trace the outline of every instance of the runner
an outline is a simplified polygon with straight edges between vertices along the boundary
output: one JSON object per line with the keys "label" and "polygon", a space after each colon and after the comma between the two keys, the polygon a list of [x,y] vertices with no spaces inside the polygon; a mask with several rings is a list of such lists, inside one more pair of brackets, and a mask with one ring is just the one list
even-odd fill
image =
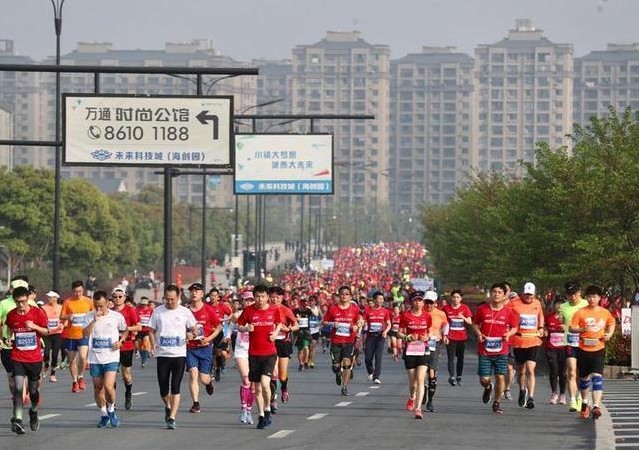
{"label": "runner", "polygon": [[29,411],[30,428],[33,432],[39,429],[38,407],[40,402],[39,385],[42,371],[43,351],[40,337],[48,334],[48,320],[46,315],[40,308],[32,306],[28,303],[28,287],[20,286],[14,289],[12,295],[16,305],[6,316],[6,326],[13,333],[14,337],[11,352],[11,359],[13,367],[13,375],[15,383],[15,390],[13,400],[13,415],[11,419],[11,430],[20,436],[25,433],[22,420],[24,405],[24,388],[26,383],[31,404]]}
{"label": "runner", "polygon": [[445,313],[434,306],[439,296],[435,291],[430,290],[425,293],[425,311],[431,315],[431,325],[429,328],[429,338],[428,342],[429,352],[427,356],[428,373],[427,374],[428,382],[424,399],[426,402],[426,407],[427,411],[432,412],[436,411],[433,404],[433,399],[437,388],[438,366],[442,346],[448,345],[448,321]]}
{"label": "runner", "polygon": [[[510,308],[504,308],[507,287],[502,283],[496,283],[490,288],[491,298],[489,303],[478,306],[474,320],[473,329],[478,339],[478,370],[479,380],[484,389],[482,396],[483,403],[489,403],[491,396],[491,392],[495,389],[492,408],[494,413],[503,414],[500,402],[505,389],[505,377],[508,370],[509,338],[517,332],[518,319]],[[494,373],[495,383],[491,383],[491,377]]]}
{"label": "runner", "polygon": [[549,370],[549,379],[552,395],[551,393],[550,404],[566,404],[566,398],[565,394],[566,386],[566,352],[564,346],[564,335],[565,327],[562,320],[561,312],[562,300],[556,299],[552,306],[552,310],[547,316],[545,322],[547,338],[545,347]]}
{"label": "runner", "polygon": [[536,384],[535,373],[538,352],[542,342],[540,337],[544,328],[544,317],[542,304],[535,296],[536,288],[533,283],[527,282],[524,286],[522,297],[513,300],[509,306],[517,316],[519,325],[517,333],[513,337],[511,342],[514,352],[519,388],[518,405],[529,409],[535,408],[534,397]]}
{"label": "runner", "polygon": [[176,284],[168,284],[164,290],[164,305],[158,306],[154,311],[149,323],[149,334],[153,355],[157,357],[157,375],[161,398],[164,404],[165,412],[164,417],[167,429],[176,429],[176,418],[180,403],[180,388],[186,365],[186,339],[198,335],[197,321],[189,309],[179,304],[180,290]]}
{"label": "runner", "polygon": [[281,327],[280,318],[280,309],[274,305],[270,305],[268,301],[268,288],[263,285],[258,285],[253,290],[255,298],[255,304],[247,306],[237,320],[238,332],[249,332],[249,381],[255,384],[255,395],[257,402],[259,417],[257,428],[263,429],[271,425],[272,421],[270,407],[271,390],[270,384],[277,358],[277,350],[274,343]]}
{"label": "runner", "polygon": [[298,307],[293,312],[298,322],[300,328],[296,340],[296,345],[298,352],[298,371],[302,371],[309,368],[310,348],[311,347],[312,335],[310,327],[310,321],[313,316],[313,311],[309,308],[307,298],[301,298]]}
{"label": "runner", "polygon": [[368,380],[372,381],[376,384],[382,384],[380,380],[382,361],[386,339],[391,327],[390,312],[383,306],[385,298],[382,292],[378,291],[373,294],[373,306],[365,309],[364,318],[366,331],[365,348],[365,359],[366,369],[368,373]]}
{"label": "runner", "polygon": [[331,337],[331,350],[332,369],[336,379],[336,385],[341,386],[341,395],[348,396],[348,383],[350,378],[353,361],[355,342],[360,328],[363,322],[360,316],[359,307],[355,304],[351,302],[352,296],[351,288],[348,286],[341,286],[338,290],[339,298],[339,302],[331,306],[328,310],[323,319],[323,324],[331,324],[332,328]]}
{"label": "runner", "polygon": [[582,298],[580,285],[576,282],[568,282],[565,286],[565,290],[568,301],[562,304],[560,311],[563,323],[565,324],[565,341],[567,376],[567,387],[569,398],[569,412],[575,412],[581,410],[582,401],[581,396],[577,397],[577,362],[576,355],[579,344],[579,335],[576,333],[571,333],[569,329],[574,313],[588,305],[588,301]]}
{"label": "runner", "polygon": [[213,382],[211,378],[212,366],[212,357],[213,351],[211,342],[222,332],[222,326],[213,308],[203,302],[204,296],[204,287],[199,283],[193,283],[189,288],[191,298],[190,309],[197,322],[198,333],[187,342],[187,358],[186,362],[190,377],[189,391],[193,402],[190,413],[200,413],[201,409],[199,401],[199,383],[204,384],[208,396],[213,395],[214,389]]}
{"label": "runner", "polygon": [[[588,305],[575,312],[570,322],[569,331],[573,333],[579,333],[579,347],[576,352],[579,378],[579,388],[581,392],[582,402],[580,416],[586,420],[592,412],[593,419],[598,419],[602,413],[600,407],[603,394],[603,374],[605,355],[605,343],[609,341],[614,334],[615,326],[615,319],[609,311],[599,305],[603,292],[599,286],[591,285],[586,288],[585,293]],[[589,409],[589,405],[592,401],[592,410]],[[590,389],[592,394],[590,399]]]}
{"label": "runner", "polygon": [[[253,419],[251,411],[255,398],[255,385],[249,381],[249,331],[238,331],[235,343],[234,356],[236,367],[240,376],[240,401],[241,409],[238,418],[239,422],[245,424],[253,425]],[[254,304],[254,297],[252,291],[245,291],[242,295],[242,307],[232,314],[230,321],[237,326],[237,320],[243,312],[243,309]]]}
{"label": "runner", "polygon": [[148,325],[154,309],[149,302],[149,298],[144,296],[140,298],[140,303],[137,309],[137,312],[140,319],[141,331],[137,333],[136,338],[141,358],[141,367],[145,369],[149,356],[150,347],[149,334],[149,329]]}
{"label": "runner", "polygon": [[112,298],[114,305],[113,310],[120,313],[125,319],[127,326],[127,335],[119,349],[121,373],[125,387],[125,409],[130,410],[132,406],[132,394],[133,378],[132,371],[134,348],[134,341],[136,333],[142,330],[141,322],[136,309],[127,303],[125,303],[126,295],[122,287],[116,287],[112,294]]}
{"label": "runner", "polygon": [[114,310],[109,310],[107,295],[105,291],[95,291],[93,299],[94,311],[88,314],[88,323],[83,330],[83,335],[88,339],[89,347],[88,358],[90,365],[90,373],[93,379],[94,395],[95,401],[100,413],[100,417],[97,428],[106,428],[110,422],[112,427],[118,427],[120,423],[115,407],[116,397],[116,378],[121,359],[120,350],[123,346],[129,334],[126,321],[122,314]]}
{"label": "runner", "polygon": [[392,310],[391,321],[391,329],[388,335],[390,339],[390,349],[392,353],[394,361],[399,361],[400,356],[399,356],[402,351],[402,340],[397,337],[397,334],[399,330],[400,321],[401,317],[401,309],[399,305],[394,305]]}
{"label": "runner", "polygon": [[448,336],[449,342],[447,346],[448,368],[449,377],[448,381],[451,386],[461,386],[464,365],[465,349],[465,345],[468,337],[466,327],[468,325],[472,325],[472,313],[468,305],[462,303],[463,298],[461,290],[456,289],[451,292],[451,303],[444,306],[443,310],[447,317],[449,325],[449,332]]}
{"label": "runner", "polygon": [[84,292],[83,281],[73,281],[71,287],[74,294],[64,301],[61,314],[61,320],[67,321],[66,329],[65,349],[68,353],[68,358],[69,368],[72,379],[72,392],[76,393],[87,388],[84,378],[84,372],[86,368],[88,351],[88,339],[83,337],[83,329],[87,322],[87,314],[93,310],[93,301],[84,296]]}
{"label": "runner", "polygon": [[219,382],[221,379],[221,375],[225,367],[225,361],[228,356],[230,339],[230,331],[228,325],[228,320],[232,313],[232,309],[228,303],[220,300],[219,290],[214,287],[209,292],[209,304],[215,311],[218,318],[222,323],[223,327],[223,333],[218,334],[213,342],[214,356],[214,376],[215,382]]}
{"label": "runner", "polygon": [[289,399],[288,384],[288,366],[293,346],[291,339],[291,333],[300,329],[297,319],[291,310],[283,302],[284,290],[278,286],[271,286],[268,291],[270,302],[279,309],[279,317],[281,322],[280,331],[276,338],[275,344],[278,356],[276,366],[270,383],[271,389],[271,412],[275,413],[277,409],[276,390],[277,392],[277,380],[279,376],[282,399],[283,404],[287,404]]}
{"label": "runner", "polygon": [[[514,356],[514,350],[512,346],[509,346],[508,363],[508,370],[505,379],[505,386],[504,397],[508,400],[512,400],[511,389],[516,377],[515,363]],[[505,293],[506,299],[504,306],[509,308],[512,301],[518,298],[517,292],[512,291],[512,285],[508,282],[504,281],[503,283],[506,289]]]}
{"label": "runner", "polygon": [[49,377],[49,382],[57,382],[56,371],[58,368],[58,360],[62,347],[62,341],[61,332],[64,327],[60,319],[62,307],[58,302],[60,295],[54,291],[49,291],[46,295],[49,301],[41,307],[46,314],[48,319],[48,327],[49,331],[48,335],[44,338],[45,344],[44,356],[45,368],[50,370]]}
{"label": "runner", "polygon": [[315,369],[315,357],[318,345],[320,345],[321,333],[320,325],[322,318],[321,310],[317,302],[317,296],[312,294],[309,298],[309,307],[312,311],[312,315],[309,319],[309,325],[311,336],[311,344],[309,352],[308,364],[308,368]]}
{"label": "runner", "polygon": [[430,314],[424,310],[424,291],[414,291],[409,297],[411,309],[402,313],[397,337],[406,343],[404,350],[404,362],[408,375],[409,397],[406,406],[407,410],[415,412],[415,419],[422,420],[423,416],[421,407],[424,396],[424,386],[428,367],[427,359],[429,334],[428,333],[432,322]]}

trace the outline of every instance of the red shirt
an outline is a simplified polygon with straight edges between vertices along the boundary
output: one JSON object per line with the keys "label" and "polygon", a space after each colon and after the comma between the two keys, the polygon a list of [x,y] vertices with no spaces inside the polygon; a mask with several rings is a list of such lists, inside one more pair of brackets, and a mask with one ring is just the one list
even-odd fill
{"label": "red shirt", "polygon": [[399,329],[401,317],[402,314],[400,313],[396,315],[393,315],[391,318],[391,331],[397,332]]}
{"label": "red shirt", "polygon": [[232,315],[232,310],[230,306],[227,302],[222,301],[218,301],[216,305],[210,304],[210,305],[214,310],[218,318],[218,320],[222,321]]}
{"label": "red shirt", "polygon": [[149,306],[139,306],[137,310],[138,315],[140,319],[140,322],[142,326],[142,332],[147,332],[148,334],[149,329],[148,325],[151,316],[153,312],[153,308]]}
{"label": "red shirt", "polygon": [[[197,311],[191,308],[189,308],[196,319],[199,336],[206,337],[210,335],[221,323],[213,307],[207,304],[203,303],[202,307]],[[196,339],[187,341],[187,348],[194,348],[201,347],[202,343],[200,339]]]}
{"label": "red shirt", "polygon": [[411,311],[405,311],[400,316],[400,328],[405,329],[406,333],[411,335],[424,336],[428,334],[428,331],[432,324],[432,320],[431,315],[427,311],[423,310],[421,315],[417,316]]}
{"label": "red shirt", "polygon": [[386,328],[387,324],[390,320],[390,314],[387,308],[379,307],[381,308],[366,308],[364,314],[364,318],[366,322],[367,326],[367,332],[375,334],[383,332]]}
{"label": "red shirt", "polygon": [[546,318],[545,324],[548,332],[548,337],[546,341],[546,347],[550,349],[555,349],[564,348],[564,330],[563,323],[560,318],[556,313],[552,312]]}
{"label": "red shirt", "polygon": [[[121,311],[116,308],[113,310],[122,314],[128,327],[135,326],[140,323],[140,318],[139,318],[137,310],[129,304],[125,304]],[[134,351],[134,341],[136,332],[129,332],[127,338],[122,344],[120,348],[121,351]]]}
{"label": "red shirt", "polygon": [[29,311],[25,314],[20,314],[17,309],[13,309],[8,313],[5,323],[13,332],[15,336],[11,354],[11,360],[24,363],[35,363],[43,361],[43,355],[40,337],[40,333],[30,330],[26,326],[26,322],[31,321],[40,327],[47,328],[48,324],[48,319],[46,313],[39,308],[35,307],[30,307]]}
{"label": "red shirt", "polygon": [[356,339],[356,333],[354,333],[353,326],[358,323],[360,316],[359,307],[352,303],[345,309],[342,309],[336,304],[330,307],[324,317],[323,322],[334,322],[334,326],[331,333],[331,344],[347,344],[354,343]]}
{"label": "red shirt", "polygon": [[466,324],[463,320],[464,317],[472,317],[472,313],[469,307],[465,304],[461,303],[459,307],[455,309],[450,305],[448,304],[442,308],[448,319],[449,327],[449,332],[448,337],[450,340],[461,341],[466,341],[467,337]]}
{"label": "red shirt", "polygon": [[[292,326],[297,323],[297,319],[291,309],[281,303],[279,306],[279,310],[281,322],[284,326],[288,327]],[[277,340],[290,340],[290,332],[280,331],[279,335],[277,336]]]}
{"label": "red shirt", "polygon": [[250,305],[245,308],[236,323],[240,326],[251,324],[254,326],[254,330],[249,333],[249,356],[272,356],[277,354],[275,344],[270,339],[270,334],[281,321],[279,309],[274,305],[269,305],[267,309],[263,310],[258,308],[254,305]]}
{"label": "red shirt", "polygon": [[492,309],[489,303],[479,305],[474,319],[474,323],[479,326],[480,331],[487,339],[476,347],[479,355],[488,356],[492,356],[507,355],[509,351],[508,346],[508,342],[502,338],[511,328],[517,328],[519,323],[517,314],[513,312],[512,308],[504,307],[497,311]]}

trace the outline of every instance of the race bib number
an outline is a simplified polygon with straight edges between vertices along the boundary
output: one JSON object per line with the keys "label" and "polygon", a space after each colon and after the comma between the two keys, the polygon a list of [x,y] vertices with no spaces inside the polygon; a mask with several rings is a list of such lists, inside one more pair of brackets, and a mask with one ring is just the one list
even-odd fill
{"label": "race bib number", "polygon": [[87,315],[88,314],[85,313],[81,314],[74,314],[73,313],[71,322],[73,326],[78,327],[83,327],[86,323]]}
{"label": "race bib number", "polygon": [[238,332],[239,340],[241,344],[248,344],[249,342],[249,333],[243,332]]}
{"label": "race bib number", "polygon": [[197,332],[197,336],[202,337],[204,337],[204,329],[202,324],[198,323],[196,324]]}
{"label": "race bib number", "polygon": [[485,346],[486,352],[493,353],[497,353],[502,351],[503,345],[503,339],[500,337],[486,337],[485,344]]}
{"label": "race bib number", "polygon": [[140,322],[142,326],[148,326],[150,322],[150,316],[140,316]]}
{"label": "race bib number", "polygon": [[336,336],[346,337],[350,337],[351,335],[351,325],[348,323],[344,323],[336,322],[335,325],[336,332],[335,333]]}
{"label": "race bib number", "polygon": [[578,347],[579,345],[579,334],[577,333],[570,333],[570,331],[567,335],[567,342],[569,346],[574,347]]}
{"label": "race bib number", "polygon": [[59,324],[59,320],[55,319],[49,319],[48,322],[48,327],[51,331],[51,329],[55,329]]}
{"label": "race bib number", "polygon": [[383,328],[383,324],[379,322],[372,322],[369,325],[369,329],[367,330],[371,333],[377,333],[381,332]]}
{"label": "race bib number", "polygon": [[461,331],[465,329],[464,324],[464,320],[459,318],[451,318],[450,325],[450,330]]}
{"label": "race bib number", "polygon": [[599,344],[600,340],[596,338],[583,338],[583,342],[584,346],[589,347],[597,346]]}
{"label": "race bib number", "polygon": [[163,347],[169,348],[170,347],[178,347],[182,345],[182,343],[180,337],[176,336],[160,336],[160,346]]}
{"label": "race bib number", "polygon": [[300,328],[301,328],[305,329],[309,327],[309,319],[307,318],[302,318],[304,317],[300,318],[299,317],[298,321]]}
{"label": "race bib number", "polygon": [[529,332],[532,330],[537,331],[538,324],[537,320],[537,316],[533,314],[520,314],[519,327],[521,332]]}
{"label": "race bib number", "polygon": [[436,350],[437,342],[436,338],[430,337],[428,343],[428,348],[431,352]]}
{"label": "race bib number", "polygon": [[111,338],[105,338],[93,337],[92,340],[92,349],[95,351],[102,351],[107,350],[112,348],[112,342]]}
{"label": "race bib number", "polygon": [[564,335],[563,333],[552,332],[554,333],[550,333],[549,339],[549,343],[554,347],[559,347],[563,345],[563,341]]}
{"label": "race bib number", "polygon": [[23,351],[35,350],[37,347],[37,337],[35,332],[24,332],[22,333],[16,333],[15,338],[16,336],[15,343],[17,349]]}
{"label": "race bib number", "polygon": [[412,341],[407,343],[406,348],[406,356],[424,356],[426,353],[426,343],[422,341],[418,340],[419,341]]}

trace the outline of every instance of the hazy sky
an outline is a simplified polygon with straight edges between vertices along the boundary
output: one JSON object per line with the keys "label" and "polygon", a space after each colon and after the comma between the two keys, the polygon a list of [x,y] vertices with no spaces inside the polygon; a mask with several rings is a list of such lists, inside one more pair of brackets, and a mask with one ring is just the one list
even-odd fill
{"label": "hazy sky", "polygon": [[[161,49],[167,41],[187,41],[194,38],[213,39],[217,48],[223,53],[240,60],[262,57],[269,58],[289,58],[294,45],[315,43],[325,36],[327,30],[344,31],[359,30],[369,43],[390,45],[393,59],[419,51],[423,45],[454,45],[471,55],[478,44],[494,43],[507,35],[516,18],[530,18],[535,26],[544,30],[547,37],[554,42],[574,44],[576,57],[593,50],[603,50],[608,42],[639,42],[639,0],[314,0],[66,0],[63,12],[62,52],[66,53],[74,49],[78,41],[112,42],[117,49]],[[55,46],[51,0],[0,0],[0,37],[14,40],[18,53],[39,59],[54,54]]]}

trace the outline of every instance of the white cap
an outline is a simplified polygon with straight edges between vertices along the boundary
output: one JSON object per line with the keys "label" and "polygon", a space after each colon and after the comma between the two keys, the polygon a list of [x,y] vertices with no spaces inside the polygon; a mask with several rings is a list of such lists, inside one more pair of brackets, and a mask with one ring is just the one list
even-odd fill
{"label": "white cap", "polygon": [[123,293],[125,293],[125,288],[121,286],[117,286],[112,290],[112,294],[114,294],[119,291]]}
{"label": "white cap", "polygon": [[430,290],[425,293],[425,301],[433,301],[433,302],[437,301],[438,297],[437,292]]}
{"label": "white cap", "polygon": [[29,285],[29,283],[23,280],[19,279],[15,280],[13,280],[10,285],[12,289],[15,289],[19,287],[23,287],[28,289]]}
{"label": "white cap", "polygon": [[535,295],[536,289],[535,285],[531,282],[527,282],[524,286],[523,293],[526,294],[530,294]]}
{"label": "white cap", "polygon": [[48,297],[54,297],[58,298],[61,296],[55,291],[52,290],[44,294]]}

